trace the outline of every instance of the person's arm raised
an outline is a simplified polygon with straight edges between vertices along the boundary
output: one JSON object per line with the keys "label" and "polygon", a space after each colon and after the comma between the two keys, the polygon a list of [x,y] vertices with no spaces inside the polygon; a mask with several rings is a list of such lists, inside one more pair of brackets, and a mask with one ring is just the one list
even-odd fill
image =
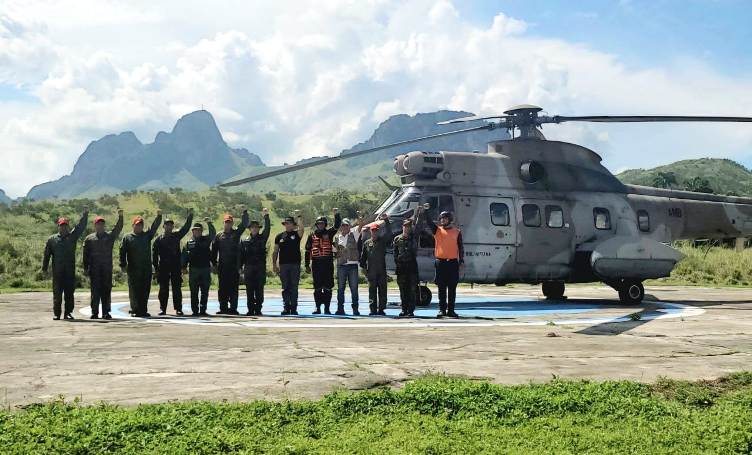
{"label": "person's arm raised", "polygon": [[162,220],[162,211],[159,209],[157,209],[157,216],[152,223],[152,224],[147,232],[147,237],[148,235],[149,240],[153,239],[157,232]]}
{"label": "person's arm raised", "polygon": [[194,215],[194,211],[191,207],[188,211],[188,215],[186,220],[182,227],[181,228],[177,233],[178,240],[179,239],[181,239],[190,231],[193,220]]}

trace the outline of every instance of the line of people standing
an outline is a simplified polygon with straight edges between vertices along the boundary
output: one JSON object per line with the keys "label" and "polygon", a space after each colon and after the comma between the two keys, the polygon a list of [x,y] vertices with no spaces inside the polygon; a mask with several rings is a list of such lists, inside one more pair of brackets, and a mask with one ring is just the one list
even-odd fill
{"label": "line of people standing", "polygon": [[[263,230],[258,220],[251,220],[244,206],[240,223],[236,228],[234,217],[227,213],[223,218],[223,230],[218,234],[209,218],[204,218],[209,234],[204,236],[204,224],[193,222],[193,209],[188,210],[186,221],[178,231],[173,219],[164,219],[162,234],[156,235],[163,216],[159,210],[149,229],[144,229],[145,221],[140,215],[131,219],[132,231],[123,237],[119,250],[119,263],[122,271],[127,274],[131,315],[137,317],[149,317],[147,306],[154,272],[159,287],[158,296],[161,316],[166,314],[171,292],[174,312],[183,317],[182,294],[183,274],[188,274],[192,316],[207,316],[207,305],[212,271],[218,275],[219,314],[238,315],[238,291],[241,275],[247,292],[247,316],[261,316],[266,278],[267,246],[270,230],[269,210],[263,209]],[[350,288],[352,315],[359,315],[358,268],[363,268],[369,287],[369,315],[385,315],[387,300],[386,247],[392,244],[402,307],[401,317],[413,317],[418,300],[418,234],[424,209],[417,207],[413,218],[404,220],[401,233],[393,239],[389,217],[384,213],[375,222],[365,225],[360,215],[355,223],[341,217],[335,208],[332,228],[326,217],[318,217],[305,243],[305,269],[313,278],[315,313],[331,314],[335,266],[337,273],[337,315],[345,315],[345,292]],[[118,209],[118,219],[112,230],[107,231],[105,218],[99,216],[94,219],[94,232],[84,239],[83,272],[91,279],[91,319],[103,318],[110,319],[114,245],[123,228],[123,211]],[[89,219],[86,208],[77,226],[71,230],[68,218],[58,218],[58,233],[50,237],[46,243],[42,270],[46,272],[52,261],[54,319],[73,319],[73,294],[75,287],[75,249]],[[441,212],[438,226],[429,219],[424,220],[435,240],[436,282],[439,288],[439,317],[457,317],[455,310],[456,288],[463,265],[464,254],[460,230],[452,226],[452,213]],[[286,217],[283,222],[284,230],[275,237],[272,259],[273,271],[280,276],[284,306],[281,315],[297,315],[298,292],[301,270],[301,242],[305,233],[300,212],[294,217]],[[192,235],[181,250],[180,244],[190,229]],[[247,227],[249,236],[241,238]]]}

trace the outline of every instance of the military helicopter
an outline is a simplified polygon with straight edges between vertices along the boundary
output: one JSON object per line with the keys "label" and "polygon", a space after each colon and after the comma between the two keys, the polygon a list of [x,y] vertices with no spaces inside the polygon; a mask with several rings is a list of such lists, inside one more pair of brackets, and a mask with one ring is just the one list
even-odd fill
{"label": "military helicopter", "polygon": [[[396,234],[403,219],[412,217],[419,204],[427,207],[427,215],[436,218],[441,211],[452,211],[465,243],[465,267],[461,282],[503,285],[510,283],[541,284],[543,293],[549,299],[564,298],[566,283],[603,282],[616,290],[622,304],[638,304],[645,296],[643,280],[668,276],[683,256],[669,242],[681,239],[743,237],[752,235],[752,198],[724,196],[624,184],[601,164],[601,157],[593,151],[572,143],[545,140],[541,125],[576,121],[585,122],[752,122],[752,117],[676,116],[550,116],[541,114],[542,108],[532,105],[520,105],[505,111],[503,115],[465,117],[440,123],[448,124],[483,120],[483,125],[431,135],[289,166],[221,184],[226,187],[244,184],[389,148],[445,136],[499,128],[507,128],[511,139],[489,142],[487,153],[467,152],[429,152],[415,151],[394,157],[394,170],[402,182],[372,215],[388,214]],[[426,283],[434,277],[432,236],[422,233],[419,238],[419,272],[421,281]],[[420,286],[422,305],[430,304],[431,294],[427,286]]]}

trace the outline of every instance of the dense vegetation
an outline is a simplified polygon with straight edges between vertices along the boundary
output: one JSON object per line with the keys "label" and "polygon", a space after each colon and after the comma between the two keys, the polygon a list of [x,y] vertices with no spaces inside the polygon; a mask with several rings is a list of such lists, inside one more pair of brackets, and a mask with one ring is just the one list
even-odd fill
{"label": "dense vegetation", "polygon": [[[77,222],[85,205],[91,209],[90,221],[97,215],[105,215],[110,229],[115,224],[117,207],[122,207],[126,217],[124,232],[128,232],[131,217],[137,214],[144,216],[148,227],[156,213],[157,207],[161,208],[164,215],[174,219],[178,228],[185,220],[187,208],[194,207],[196,220],[200,221],[206,216],[213,220],[217,229],[221,229],[221,215],[229,212],[239,217],[241,204],[247,206],[252,218],[261,219],[261,210],[263,206],[271,208],[272,235],[282,230],[280,220],[299,209],[308,225],[319,214],[331,215],[331,209],[336,206],[344,216],[354,218],[358,209],[370,213],[386,195],[377,193],[363,194],[341,191],[305,196],[277,194],[271,198],[267,195],[259,196],[216,189],[203,192],[189,192],[174,188],[167,192],[146,192],[136,191],[126,192],[118,196],[103,196],[97,199],[46,200],[34,202],[26,200],[9,206],[0,203],[0,289],[50,289],[51,280],[40,272],[45,242],[48,237],[56,232],[55,220],[60,216],[69,216],[73,224]],[[124,287],[127,279],[116,266],[113,278],[116,287]],[[88,287],[87,279],[79,269],[78,278],[78,287]],[[117,244],[114,251],[114,261],[117,266]],[[94,230],[90,222],[87,227],[87,234]],[[311,278],[304,274],[303,283],[308,283]],[[270,277],[270,283],[276,283],[276,277]],[[78,257],[82,248],[79,243]],[[77,265],[81,267],[80,259]]]}
{"label": "dense vegetation", "polygon": [[752,448],[752,373],[738,373],[716,381],[690,382],[663,380],[651,385],[625,381],[592,382],[554,380],[547,384],[506,386],[441,376],[425,377],[409,383],[401,390],[379,389],[354,393],[337,392],[317,401],[226,403],[196,402],[156,404],[125,408],[104,404],[88,407],[64,401],[33,405],[16,412],[0,412],[0,445],[5,453],[218,453],[222,452],[319,453],[663,453],[749,453]]}
{"label": "dense vegetation", "polygon": [[705,159],[685,160],[650,169],[631,169],[620,173],[616,176],[625,183],[710,193],[743,196],[752,196],[752,171],[732,160],[723,159],[703,158]]}

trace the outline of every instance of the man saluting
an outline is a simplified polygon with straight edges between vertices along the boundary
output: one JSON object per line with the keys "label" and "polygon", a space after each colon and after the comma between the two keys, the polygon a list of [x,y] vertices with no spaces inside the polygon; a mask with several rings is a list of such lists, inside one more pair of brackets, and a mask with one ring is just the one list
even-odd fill
{"label": "man saluting", "polygon": [[50,258],[52,262],[53,311],[55,321],[60,319],[62,302],[64,296],[65,306],[64,319],[74,319],[72,315],[74,307],[75,275],[75,261],[76,245],[84,231],[87,222],[89,209],[85,207],[81,218],[75,228],[71,232],[68,218],[60,217],[57,221],[58,233],[48,238],[45,248],[42,268],[42,272],[47,275]]}
{"label": "man saluting", "polygon": [[148,231],[144,231],[144,219],[140,216],[134,217],[132,221],[132,232],[125,235],[120,245],[120,267],[128,276],[129,297],[132,315],[136,317],[150,317],[147,307],[151,286],[152,274],[151,251],[151,242],[157,231],[162,219],[161,210],[157,210],[157,216]]}
{"label": "man saluting", "polygon": [[166,314],[170,291],[170,286],[172,286],[173,305],[176,315],[183,316],[182,305],[182,294],[181,287],[182,283],[180,242],[190,229],[193,218],[193,209],[189,209],[187,219],[179,231],[174,232],[174,221],[169,218],[165,219],[163,226],[164,232],[155,238],[152,248],[152,259],[159,286],[158,296],[160,304],[160,315]]}
{"label": "man saluting", "polygon": [[218,280],[218,296],[220,309],[216,314],[224,314],[237,315],[239,275],[240,239],[242,234],[249,224],[249,215],[246,208],[242,205],[242,218],[239,227],[234,229],[234,218],[229,214],[224,215],[224,224],[223,231],[216,235],[213,241],[211,251],[213,264],[217,266]]}
{"label": "man saluting", "polygon": [[123,228],[123,210],[118,208],[118,221],[110,232],[105,231],[105,219],[98,215],[94,221],[95,232],[87,236],[84,241],[83,252],[83,263],[84,273],[90,278],[91,300],[91,319],[98,319],[100,300],[103,319],[110,319],[113,263],[113,247]]}

